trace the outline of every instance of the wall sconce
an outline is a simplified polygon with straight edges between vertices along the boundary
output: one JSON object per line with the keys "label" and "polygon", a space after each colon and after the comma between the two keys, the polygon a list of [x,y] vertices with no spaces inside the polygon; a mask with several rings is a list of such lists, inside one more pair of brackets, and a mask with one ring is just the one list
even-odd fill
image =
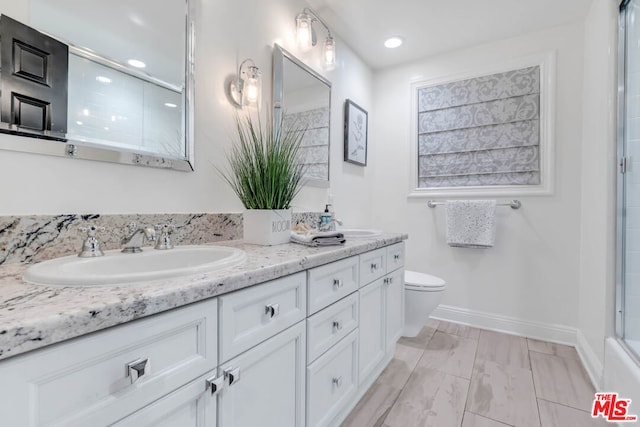
{"label": "wall sconce", "polygon": [[319,22],[324,26],[327,31],[327,37],[324,42],[322,56],[325,69],[330,70],[335,69],[336,59],[336,50],[335,41],[327,24],[317,16],[315,12],[308,8],[304,8],[303,11],[296,16],[297,39],[298,47],[304,52],[311,50],[317,43],[316,35],[313,26],[313,22]]}
{"label": "wall sconce", "polygon": [[229,88],[231,97],[238,107],[243,108],[246,106],[259,108],[261,103],[262,85],[262,74],[252,59],[245,59],[239,66],[236,79],[231,82]]}

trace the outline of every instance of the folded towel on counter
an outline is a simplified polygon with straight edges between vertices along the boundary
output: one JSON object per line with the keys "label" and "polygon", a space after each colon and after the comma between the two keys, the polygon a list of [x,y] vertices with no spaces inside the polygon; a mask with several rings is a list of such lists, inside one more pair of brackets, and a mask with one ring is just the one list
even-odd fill
{"label": "folded towel on counter", "polygon": [[290,240],[291,242],[310,246],[328,246],[344,244],[345,240],[343,233],[337,232],[326,232],[304,233],[298,233],[292,230]]}
{"label": "folded towel on counter", "polygon": [[494,218],[495,214],[496,200],[449,200],[445,202],[446,214],[446,220],[447,242],[450,246],[456,247],[479,248],[488,248],[493,246],[495,241],[495,227]]}

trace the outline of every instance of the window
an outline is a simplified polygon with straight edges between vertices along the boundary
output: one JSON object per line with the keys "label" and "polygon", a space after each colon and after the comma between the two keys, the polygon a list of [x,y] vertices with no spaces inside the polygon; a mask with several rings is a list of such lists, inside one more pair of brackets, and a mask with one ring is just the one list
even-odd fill
{"label": "window", "polygon": [[519,194],[529,192],[550,192],[550,137],[549,108],[544,102],[550,99],[549,77],[545,74],[550,67],[545,63],[532,65],[508,69],[501,72],[441,82],[423,82],[412,85],[414,108],[414,173],[412,177],[412,195],[426,194],[430,195],[474,193]]}

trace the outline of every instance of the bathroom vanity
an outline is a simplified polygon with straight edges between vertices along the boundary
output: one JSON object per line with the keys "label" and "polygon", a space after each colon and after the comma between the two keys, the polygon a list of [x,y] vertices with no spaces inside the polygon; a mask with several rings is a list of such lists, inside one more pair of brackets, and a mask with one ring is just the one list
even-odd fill
{"label": "bathroom vanity", "polygon": [[236,426],[241,427],[338,426],[390,361],[403,326],[403,295],[404,235],[384,234],[372,239],[349,241],[342,247],[309,248],[291,244],[263,248],[231,241],[222,244],[243,249],[248,256],[244,265],[182,278],[116,286],[73,287],[32,285],[21,281],[24,265],[0,267],[0,410],[3,426]]}

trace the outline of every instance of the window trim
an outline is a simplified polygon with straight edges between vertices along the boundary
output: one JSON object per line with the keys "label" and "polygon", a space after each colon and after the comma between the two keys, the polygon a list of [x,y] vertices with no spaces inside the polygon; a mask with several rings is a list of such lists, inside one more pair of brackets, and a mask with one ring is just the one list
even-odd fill
{"label": "window trim", "polygon": [[[548,51],[543,53],[506,61],[487,67],[477,68],[460,74],[443,76],[430,79],[418,79],[410,82],[411,104],[410,136],[411,140],[409,188],[408,198],[453,197],[490,197],[530,195],[535,196],[545,196],[553,194],[555,154],[556,56],[556,51]],[[422,88],[485,76],[517,69],[526,68],[533,66],[540,66],[540,184],[535,185],[476,186],[456,187],[418,188],[418,90]]]}

